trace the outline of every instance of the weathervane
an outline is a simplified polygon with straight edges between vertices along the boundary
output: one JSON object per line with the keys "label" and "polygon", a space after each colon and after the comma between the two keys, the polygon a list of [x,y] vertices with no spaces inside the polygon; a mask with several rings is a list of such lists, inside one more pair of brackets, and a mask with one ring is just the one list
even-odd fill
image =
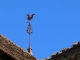
{"label": "weathervane", "polygon": [[27,13],[28,19],[27,17],[28,22],[26,23],[28,23],[28,27],[27,30],[29,43],[28,51],[31,55],[32,53],[32,49],[30,45],[30,36],[32,33],[32,28],[30,22],[35,14],[32,14],[31,16],[28,14]]}
{"label": "weathervane", "polygon": [[28,19],[27,17],[29,23],[31,21],[29,20],[33,20],[32,19],[35,14],[32,14],[31,16],[28,14],[27,13]]}

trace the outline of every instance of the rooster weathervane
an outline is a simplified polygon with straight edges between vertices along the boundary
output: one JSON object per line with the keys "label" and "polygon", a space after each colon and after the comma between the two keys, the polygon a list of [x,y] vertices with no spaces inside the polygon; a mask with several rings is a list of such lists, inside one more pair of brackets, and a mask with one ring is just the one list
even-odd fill
{"label": "rooster weathervane", "polygon": [[30,36],[32,33],[32,28],[30,22],[30,20],[32,20],[35,14],[32,14],[31,16],[28,14],[27,13],[28,18],[27,16],[28,23],[27,21],[28,25],[27,31],[28,35],[28,39],[29,43],[28,51],[31,55],[32,53],[32,49],[30,45]]}
{"label": "rooster weathervane", "polygon": [[33,18],[35,14],[32,14],[31,16],[28,14],[27,13],[28,18],[27,16],[28,22],[33,19]]}

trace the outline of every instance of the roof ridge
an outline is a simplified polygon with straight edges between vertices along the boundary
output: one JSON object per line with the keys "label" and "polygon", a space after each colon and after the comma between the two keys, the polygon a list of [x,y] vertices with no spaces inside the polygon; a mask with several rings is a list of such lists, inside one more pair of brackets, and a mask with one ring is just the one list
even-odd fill
{"label": "roof ridge", "polygon": [[73,43],[71,47],[67,48],[62,48],[62,50],[56,53],[51,55],[48,59],[49,59],[56,56],[57,55],[59,55],[75,47],[79,45],[80,45],[80,40],[79,42]]}
{"label": "roof ridge", "polygon": [[25,60],[29,58],[30,57],[35,58],[33,59],[37,59],[35,57],[27,52],[25,52],[27,51],[23,49],[19,46],[7,38],[3,36],[0,34],[0,49],[1,49],[10,55],[11,55],[17,59],[21,60]]}

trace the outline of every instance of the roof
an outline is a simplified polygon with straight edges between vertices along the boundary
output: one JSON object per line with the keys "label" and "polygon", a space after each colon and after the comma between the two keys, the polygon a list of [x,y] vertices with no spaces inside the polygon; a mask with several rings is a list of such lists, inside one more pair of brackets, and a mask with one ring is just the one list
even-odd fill
{"label": "roof", "polygon": [[56,60],[60,60],[61,58],[65,58],[66,59],[73,54],[76,53],[80,52],[80,42],[76,42],[78,43],[74,43],[70,48],[65,48],[61,50],[61,51],[56,53],[56,54],[51,55],[50,58],[46,59],[47,60],[54,60],[52,59]]}
{"label": "roof", "polygon": [[0,50],[4,52],[8,55],[16,60],[29,60],[27,59],[34,60],[38,60],[36,58],[21,48],[12,42],[8,39],[1,35],[0,36]]}

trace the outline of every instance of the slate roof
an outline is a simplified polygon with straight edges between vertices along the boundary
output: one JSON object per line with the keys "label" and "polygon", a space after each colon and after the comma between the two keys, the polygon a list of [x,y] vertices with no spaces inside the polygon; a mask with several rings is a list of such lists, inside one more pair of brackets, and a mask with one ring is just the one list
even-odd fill
{"label": "slate roof", "polygon": [[[74,50],[74,52],[79,51],[80,51],[80,42],[76,42],[78,43],[74,43],[70,48],[65,48],[61,50],[61,51],[56,53],[52,55],[48,58],[45,60],[51,60],[53,57],[53,59],[65,53],[66,53],[70,52]],[[66,58],[66,57],[65,56],[65,58]]]}
{"label": "slate roof", "polygon": [[38,60],[36,58],[21,48],[17,45],[12,42],[8,39],[1,35],[0,36],[0,50],[7,54],[8,55],[16,60]]}

